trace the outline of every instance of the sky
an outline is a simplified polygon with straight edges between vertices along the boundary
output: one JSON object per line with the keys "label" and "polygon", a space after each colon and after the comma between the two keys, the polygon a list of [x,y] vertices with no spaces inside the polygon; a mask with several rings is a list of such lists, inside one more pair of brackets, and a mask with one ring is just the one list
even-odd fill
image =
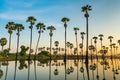
{"label": "sky", "polygon": [[[89,12],[90,17],[89,18],[89,43],[90,45],[90,41],[93,36],[99,36],[97,35],[102,34],[104,35],[103,44],[109,46],[109,43],[108,36],[112,36],[114,37],[113,42],[115,42],[117,45],[117,40],[120,39],[120,22],[119,24],[120,18],[120,0],[75,0],[0,0],[0,38],[5,37],[8,39],[9,39],[9,33],[8,35],[6,28],[5,30],[5,26],[8,22],[13,21],[16,23],[20,23],[24,25],[25,29],[25,30],[21,32],[20,37],[20,45],[24,45],[29,46],[30,38],[30,34],[29,23],[26,22],[28,16],[34,16],[37,20],[35,23],[33,30],[33,43],[32,47],[34,50],[37,42],[38,35],[37,30],[35,26],[38,22],[43,22],[46,26],[47,27],[52,25],[55,26],[56,30],[53,33],[53,46],[54,48],[54,43],[55,41],[59,41],[61,47],[64,47],[64,27],[62,22],[61,21],[62,17],[67,17],[71,20],[66,24],[68,24],[67,31],[67,41],[68,41],[75,44],[75,36],[73,28],[75,27],[79,27],[80,29],[78,32],[78,43],[81,43],[81,39],[80,32],[86,32],[86,23],[85,19],[84,14],[81,10],[81,7],[86,5],[87,4],[91,5],[92,7],[92,11]],[[42,33],[39,45],[39,47],[44,46],[49,46],[49,31],[47,30]],[[15,52],[16,50],[17,43],[16,40],[17,40],[16,31],[14,31],[12,35],[12,44],[11,42],[12,51]],[[98,39],[98,45],[100,45],[100,41]],[[4,47],[7,48],[8,48],[8,44]]]}

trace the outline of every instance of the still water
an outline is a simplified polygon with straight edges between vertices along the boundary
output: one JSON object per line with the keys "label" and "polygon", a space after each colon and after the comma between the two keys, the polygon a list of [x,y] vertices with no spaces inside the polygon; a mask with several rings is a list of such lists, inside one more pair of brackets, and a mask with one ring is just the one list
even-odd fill
{"label": "still water", "polygon": [[1,61],[0,64],[0,80],[120,80],[120,60],[118,59],[110,60],[112,59],[105,60],[101,59],[97,60],[95,59],[93,60],[89,60],[89,64],[87,65],[85,65],[84,60],[67,60],[66,64],[64,64],[63,60],[59,60],[45,61],[30,61],[30,62],[22,60],[16,61]]}

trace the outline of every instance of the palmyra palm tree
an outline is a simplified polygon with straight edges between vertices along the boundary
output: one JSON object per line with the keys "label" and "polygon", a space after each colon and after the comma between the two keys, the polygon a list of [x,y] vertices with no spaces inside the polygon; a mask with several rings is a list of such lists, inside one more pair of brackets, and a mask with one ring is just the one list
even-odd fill
{"label": "palmyra palm tree", "polygon": [[115,57],[115,52],[116,44],[114,43],[112,43],[112,45],[114,49],[114,59]]}
{"label": "palmyra palm tree", "polygon": [[101,38],[99,38],[101,42],[101,51],[102,49],[102,42],[104,35],[102,34],[100,34],[97,36]]}
{"label": "palmyra palm tree", "polygon": [[77,27],[72,28],[74,29],[76,38],[76,42],[77,54],[77,60],[79,58],[78,55],[78,46],[77,35],[77,31],[80,29]]}
{"label": "palmyra palm tree", "polygon": [[3,51],[4,47],[7,43],[7,39],[3,37],[3,38],[0,39],[0,44],[2,47],[2,53]]}
{"label": "palmyra palm tree", "polygon": [[68,42],[67,41],[66,45],[68,49],[67,50],[67,54],[69,54],[69,52],[70,44],[72,43]]}
{"label": "palmyra palm tree", "polygon": [[45,27],[44,23],[39,23],[36,25],[37,31],[38,29],[38,34],[39,34],[37,43],[35,53],[34,59],[36,60],[36,56],[38,48],[38,46],[41,34],[45,29]]}
{"label": "palmyra palm tree", "polygon": [[16,53],[17,51],[16,55],[16,59],[17,61],[18,54],[19,42],[20,31],[24,30],[24,26],[21,24],[15,24],[15,28],[17,31],[17,37],[18,35],[17,40],[17,49]]}
{"label": "palmyra palm tree", "polygon": [[11,49],[11,38],[12,34],[15,29],[15,23],[13,22],[9,22],[7,23],[5,28],[8,29],[8,32],[10,36],[9,37],[9,52]]}
{"label": "palmyra palm tree", "polygon": [[54,43],[56,47],[56,53],[59,45],[59,41],[55,41]]}
{"label": "palmyra palm tree", "polygon": [[64,62],[66,62],[66,35],[67,23],[69,20],[70,19],[65,17],[60,20],[64,23],[65,33],[65,53]]}
{"label": "palmyra palm tree", "polygon": [[88,11],[89,11],[93,10],[91,8],[91,6],[87,5],[82,7],[82,12],[85,12],[84,16],[86,19],[86,57],[85,62],[88,63],[88,19],[89,15]]}
{"label": "palmyra palm tree", "polygon": [[47,26],[47,30],[50,30],[50,34],[49,32],[50,38],[50,61],[51,59],[51,53],[52,45],[52,41],[53,31],[57,29],[53,26],[49,26],[48,28]]}
{"label": "palmyra palm tree", "polygon": [[71,54],[72,56],[72,51],[73,47],[74,47],[72,43],[70,43]]}
{"label": "palmyra palm tree", "polygon": [[93,37],[95,46],[96,54],[97,59],[98,59],[97,50],[97,46],[96,48],[97,39],[99,39],[95,36]]}
{"label": "palmyra palm tree", "polygon": [[110,43],[111,53],[111,59],[112,57],[112,42],[113,36],[108,36],[108,39],[110,39]]}
{"label": "palmyra palm tree", "polygon": [[27,20],[26,21],[26,22],[30,22],[30,26],[29,26],[31,34],[30,35],[30,47],[28,60],[30,60],[31,51],[32,43],[32,35],[33,25],[34,25],[36,20],[33,16],[29,16]]}
{"label": "palmyra palm tree", "polygon": [[118,43],[120,47],[120,40],[118,40]]}
{"label": "palmyra palm tree", "polygon": [[83,56],[83,49],[84,45],[83,44],[85,32],[81,32],[80,35],[81,33],[82,44],[79,45],[80,48],[81,46],[82,52],[81,50],[82,54],[82,58]]}

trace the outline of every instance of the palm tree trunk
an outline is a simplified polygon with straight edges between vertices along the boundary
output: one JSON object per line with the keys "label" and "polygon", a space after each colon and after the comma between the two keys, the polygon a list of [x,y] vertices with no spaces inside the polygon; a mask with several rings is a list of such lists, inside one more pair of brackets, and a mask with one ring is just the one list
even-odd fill
{"label": "palm tree trunk", "polygon": [[83,38],[82,40],[82,60],[83,58]]}
{"label": "palm tree trunk", "polygon": [[64,61],[66,64],[66,26],[65,29],[65,54]]}
{"label": "palm tree trunk", "polygon": [[38,37],[37,46],[36,44],[36,49],[35,53],[34,60],[36,60],[36,57],[38,46],[41,34],[41,30]]}
{"label": "palm tree trunk", "polygon": [[16,59],[16,61],[18,57],[18,53],[19,43],[19,38],[20,34],[18,30],[18,34],[17,43],[17,48]]}
{"label": "palm tree trunk", "polygon": [[77,54],[77,60],[79,58],[78,55],[78,43],[77,38],[77,34],[75,34],[76,36],[76,42]]}
{"label": "palm tree trunk", "polygon": [[86,56],[85,63],[88,64],[88,17],[86,17]]}
{"label": "palm tree trunk", "polygon": [[[32,29],[31,27],[31,31],[30,40],[30,45],[29,56],[28,60],[30,60],[31,51],[32,43]],[[32,25],[31,24],[31,26],[32,26]]]}
{"label": "palm tree trunk", "polygon": [[9,40],[9,53],[11,49],[11,35],[10,33]]}
{"label": "palm tree trunk", "polygon": [[50,36],[50,59],[51,61],[51,57],[52,47],[52,36]]}

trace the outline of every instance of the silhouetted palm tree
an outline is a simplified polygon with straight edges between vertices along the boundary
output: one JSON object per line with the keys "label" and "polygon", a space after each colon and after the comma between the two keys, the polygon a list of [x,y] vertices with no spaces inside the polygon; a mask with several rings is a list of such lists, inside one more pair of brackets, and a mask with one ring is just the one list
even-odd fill
{"label": "silhouetted palm tree", "polygon": [[68,42],[67,41],[66,45],[68,49],[67,48],[67,53],[69,56],[69,52],[70,44],[72,43]]}
{"label": "silhouetted palm tree", "polygon": [[50,30],[49,36],[50,34],[50,61],[51,59],[51,53],[52,45],[52,41],[53,31],[57,29],[53,26],[46,27],[48,28],[46,29]]}
{"label": "silhouetted palm tree", "polygon": [[36,26],[36,27],[38,31],[38,35],[39,34],[37,43],[35,53],[34,59],[36,60],[36,57],[38,46],[41,34],[45,29],[45,27],[44,23],[38,23]]}
{"label": "silhouetted palm tree", "polygon": [[93,37],[95,46],[96,54],[97,59],[98,59],[97,50],[97,46],[96,48],[97,39],[99,39],[95,36]]}
{"label": "silhouetted palm tree", "polygon": [[56,47],[56,52],[57,52],[59,44],[59,41],[55,41],[54,43]]}
{"label": "silhouetted palm tree", "polygon": [[17,51],[16,55],[16,59],[17,61],[18,54],[19,42],[20,31],[24,30],[24,26],[21,24],[15,24],[15,29],[17,30],[17,34],[15,35],[19,36],[17,38],[17,50],[16,53]]}
{"label": "silhouetted palm tree", "polygon": [[10,36],[9,37],[9,52],[11,49],[11,36],[14,30],[15,30],[15,26],[14,22],[9,22],[7,23],[5,28],[8,29],[8,32]]}
{"label": "silhouetted palm tree", "polygon": [[97,36],[101,38],[99,38],[101,42],[101,50],[102,48],[102,41],[104,36],[105,35],[101,34]]}
{"label": "silhouetted palm tree", "polygon": [[118,43],[120,47],[120,40],[118,40]]}
{"label": "silhouetted palm tree", "polygon": [[31,34],[30,35],[30,47],[28,60],[30,60],[31,51],[32,43],[32,35],[33,25],[34,25],[36,20],[33,16],[29,16],[27,20],[26,21],[26,22],[30,22],[30,26],[29,26]]}
{"label": "silhouetted palm tree", "polygon": [[86,57],[85,62],[88,63],[88,18],[89,16],[88,11],[89,11],[93,10],[91,8],[91,6],[87,5],[82,7],[82,12],[85,12],[84,17],[85,15],[86,21]]}
{"label": "silhouetted palm tree", "polygon": [[114,59],[115,57],[115,52],[116,44],[114,43],[112,43],[112,45],[114,49]]}
{"label": "silhouetted palm tree", "polygon": [[65,53],[64,62],[66,62],[66,35],[67,23],[69,20],[69,18],[64,17],[64,19],[63,17],[61,21],[64,23],[65,33]]}
{"label": "silhouetted palm tree", "polygon": [[3,38],[0,39],[0,44],[2,47],[2,53],[3,51],[4,47],[7,43],[7,39],[3,37]]}
{"label": "silhouetted palm tree", "polygon": [[77,27],[72,28],[74,29],[76,38],[76,42],[77,54],[77,60],[79,58],[78,55],[78,46],[77,35],[77,31],[80,29]]}
{"label": "silhouetted palm tree", "polygon": [[108,39],[110,39],[110,43],[111,53],[111,59],[112,57],[112,42],[113,36],[108,36]]}
{"label": "silhouetted palm tree", "polygon": [[72,56],[72,51],[73,47],[74,47],[72,43],[70,43],[71,54]]}
{"label": "silhouetted palm tree", "polygon": [[83,58],[83,50],[84,44],[83,44],[85,32],[81,32],[80,35],[81,33],[82,44],[79,45],[79,48],[81,45],[82,52],[81,50],[82,56]]}

